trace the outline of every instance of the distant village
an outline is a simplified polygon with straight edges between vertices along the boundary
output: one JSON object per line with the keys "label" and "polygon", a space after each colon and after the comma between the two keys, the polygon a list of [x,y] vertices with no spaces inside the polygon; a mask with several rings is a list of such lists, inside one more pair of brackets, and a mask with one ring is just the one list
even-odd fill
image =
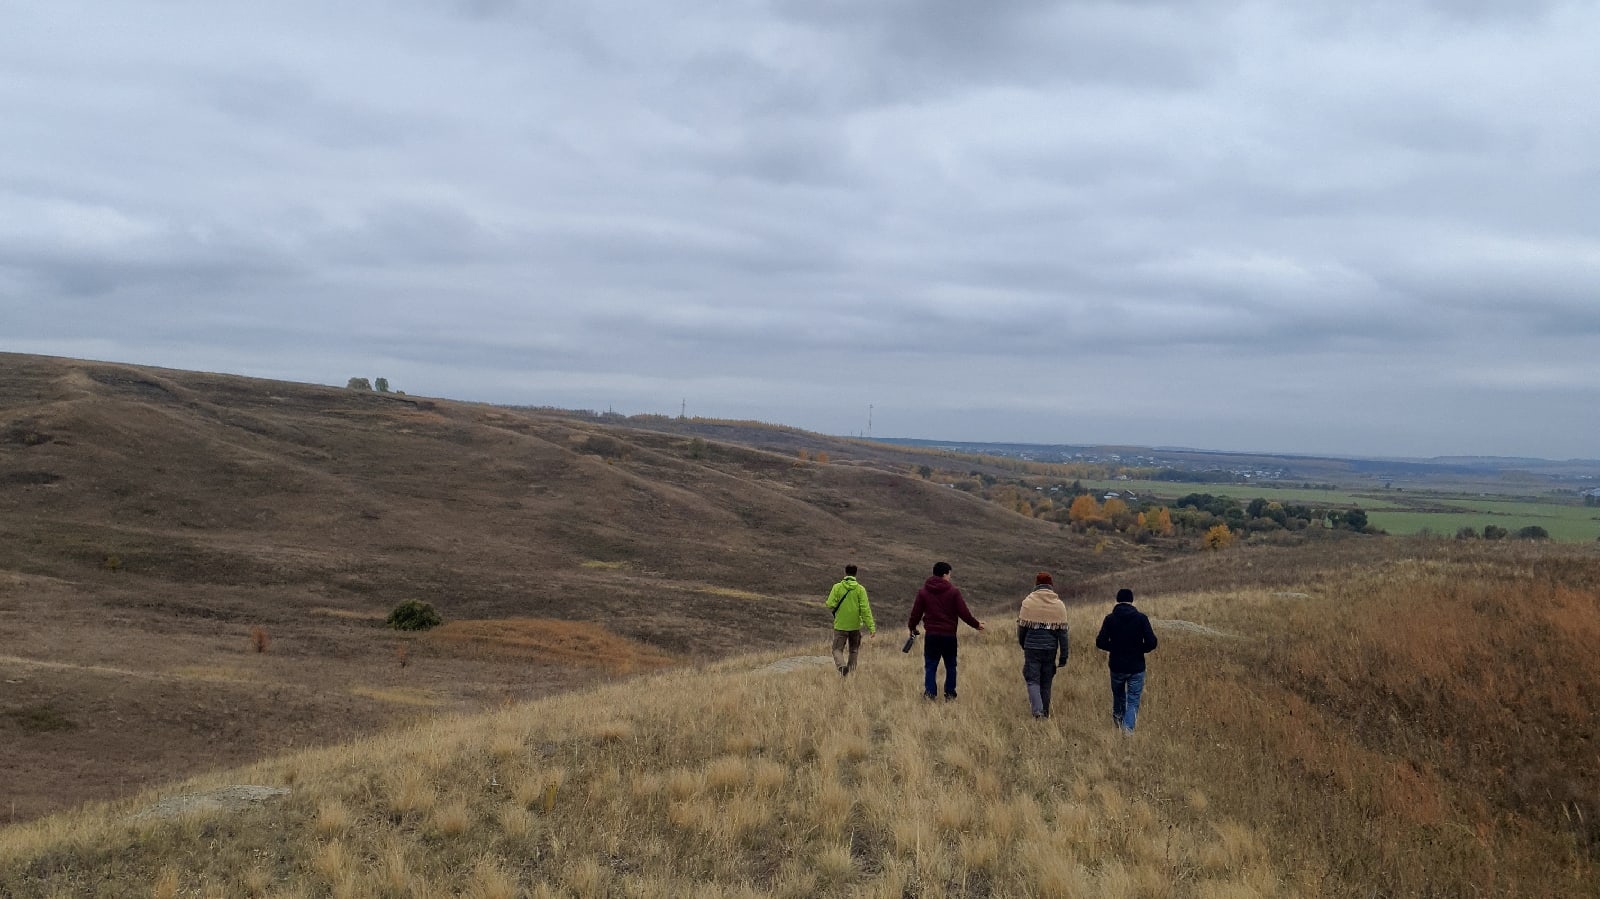
{"label": "distant village", "polygon": [[1268,483],[1326,489],[1362,484],[1403,490],[1406,486],[1421,487],[1443,482],[1455,486],[1496,481],[1503,477],[1544,482],[1558,493],[1581,497],[1590,505],[1600,504],[1600,487],[1592,486],[1600,477],[1600,462],[1575,460],[1562,463],[1545,460],[1478,457],[1397,460],[1223,452],[1206,450],[960,442],[890,439],[897,442],[956,452],[985,454],[1041,463],[1095,465],[1111,469],[1136,469],[1138,473],[1111,475],[1118,480],[1144,479],[1192,483]]}
{"label": "distant village", "polygon": [[[985,444],[982,451],[987,454],[1035,462],[1054,463],[1094,464],[1111,467],[1148,469],[1157,472],[1156,479],[1191,481],[1283,481],[1299,477],[1287,466],[1267,467],[1245,464],[1219,466],[1214,458],[1203,461],[1172,455],[1105,451],[1088,447]],[[952,444],[941,448],[959,451],[972,451],[972,444]],[[1116,480],[1130,480],[1129,475],[1118,475]]]}

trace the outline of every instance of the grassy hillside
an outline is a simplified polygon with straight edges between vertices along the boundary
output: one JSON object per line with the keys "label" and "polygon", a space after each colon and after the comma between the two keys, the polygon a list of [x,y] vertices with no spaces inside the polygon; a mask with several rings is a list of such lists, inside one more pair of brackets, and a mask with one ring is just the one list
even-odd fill
{"label": "grassy hillside", "polygon": [[962,700],[929,705],[919,698],[920,660],[883,637],[870,646],[858,679],[843,682],[827,667],[781,673],[759,670],[777,652],[661,674],[207,776],[183,789],[238,783],[288,786],[290,797],[243,812],[133,821],[153,794],[0,832],[0,894],[22,896],[1017,896],[1177,897],[1320,896],[1593,896],[1600,888],[1600,782],[1592,745],[1600,684],[1600,560],[1590,548],[1416,545],[1366,560],[1357,545],[1330,561],[1321,547],[1253,548],[1169,565],[1139,589],[1160,635],[1138,733],[1123,739],[1109,725],[1103,659],[1088,646],[1105,603],[1074,607],[1073,658],[1059,684],[1054,719],[1029,718],[1013,638],[998,614],[989,633],[964,640]]}
{"label": "grassy hillside", "polygon": [[[850,442],[810,436],[832,462],[556,414],[229,376],[0,354],[0,739],[0,768],[6,782],[0,821],[18,820],[174,776],[343,739],[420,717],[487,708],[652,669],[789,644],[828,629],[815,605],[846,562],[856,561],[885,619],[901,617],[933,560],[952,560],[979,605],[1007,594],[1041,566],[1083,576],[1124,566],[1136,551],[1119,545],[1094,554],[1083,539],[853,453]],[[405,638],[381,626],[388,611],[406,598],[430,601],[450,623],[435,634]],[[257,628],[267,636],[267,652],[253,652]]]}

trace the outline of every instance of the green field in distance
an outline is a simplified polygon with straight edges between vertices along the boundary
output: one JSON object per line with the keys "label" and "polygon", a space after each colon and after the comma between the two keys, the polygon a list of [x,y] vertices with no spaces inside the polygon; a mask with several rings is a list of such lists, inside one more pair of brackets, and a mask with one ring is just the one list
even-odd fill
{"label": "green field in distance", "polygon": [[1371,491],[1327,490],[1247,484],[1220,484],[1127,480],[1082,481],[1084,486],[1098,492],[1131,490],[1140,497],[1158,497],[1168,503],[1193,492],[1233,498],[1243,502],[1259,497],[1284,503],[1298,503],[1318,508],[1361,508],[1369,513],[1369,524],[1396,536],[1429,533],[1452,536],[1462,527],[1470,527],[1481,534],[1485,525],[1495,525],[1514,533],[1523,527],[1536,525],[1545,528],[1553,540],[1573,542],[1600,540],[1600,508],[1567,502],[1504,499],[1422,491]]}

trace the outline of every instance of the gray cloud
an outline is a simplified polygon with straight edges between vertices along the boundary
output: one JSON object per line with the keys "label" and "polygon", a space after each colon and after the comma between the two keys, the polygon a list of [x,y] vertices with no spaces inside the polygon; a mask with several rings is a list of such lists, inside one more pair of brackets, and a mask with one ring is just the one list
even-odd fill
{"label": "gray cloud", "polygon": [[1597,454],[1591,410],[1600,396],[1587,342],[1600,332],[1600,124],[1599,12],[1591,4],[1443,2],[1417,6],[1048,2],[545,4],[500,0],[190,8],[182,19],[163,8],[65,2],[13,9],[0,45],[0,347],[341,383],[351,374],[384,375],[406,390],[512,402],[658,411],[759,418],[849,434],[872,402],[880,434],[1378,453]]}

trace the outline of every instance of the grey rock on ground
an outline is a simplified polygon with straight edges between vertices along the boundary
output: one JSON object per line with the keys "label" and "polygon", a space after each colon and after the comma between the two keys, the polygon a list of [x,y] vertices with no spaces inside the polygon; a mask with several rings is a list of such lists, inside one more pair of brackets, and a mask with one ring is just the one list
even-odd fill
{"label": "grey rock on ground", "polygon": [[287,788],[253,785],[235,785],[201,793],[180,795],[164,798],[151,807],[132,816],[132,820],[167,819],[190,813],[223,812],[239,811],[254,805],[287,797],[291,791]]}

